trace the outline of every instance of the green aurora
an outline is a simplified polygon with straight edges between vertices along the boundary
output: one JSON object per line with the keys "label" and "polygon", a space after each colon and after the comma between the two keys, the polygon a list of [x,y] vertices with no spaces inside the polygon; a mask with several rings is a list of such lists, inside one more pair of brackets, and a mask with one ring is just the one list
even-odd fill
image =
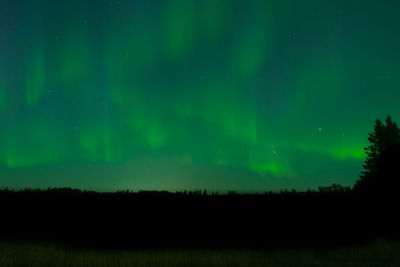
{"label": "green aurora", "polygon": [[12,188],[65,186],[106,191],[125,189],[183,190],[188,189],[263,191],[290,188],[302,189],[337,183],[352,185],[361,169],[367,137],[375,119],[391,114],[395,121],[400,119],[400,33],[400,2],[396,0],[367,1],[345,0],[312,1],[278,0],[274,1],[208,0],[129,1],[25,0],[2,0],[0,4],[0,186]]}

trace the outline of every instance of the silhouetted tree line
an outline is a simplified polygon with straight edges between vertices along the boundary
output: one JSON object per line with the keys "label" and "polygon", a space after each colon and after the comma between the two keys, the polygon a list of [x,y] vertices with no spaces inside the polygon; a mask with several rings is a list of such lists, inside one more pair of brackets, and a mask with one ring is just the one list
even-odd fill
{"label": "silhouetted tree line", "polygon": [[352,192],[352,188],[349,186],[344,186],[335,183],[329,186],[320,186],[316,189],[308,189],[305,191],[298,191],[295,189],[282,189],[278,192],[270,191],[266,191],[263,193],[240,193],[234,190],[229,190],[225,192],[201,190],[188,190],[172,192],[171,191],[145,190],[136,191],[127,189],[122,190],[118,190],[115,192],[105,192],[103,193],[94,191],[82,190],[75,188],[64,187],[62,188],[52,188],[50,187],[46,189],[36,188],[26,188],[22,190],[15,190],[7,188],[0,189],[0,193],[32,193],[34,194],[47,193],[65,195],[94,194],[101,195],[128,195],[151,196],[191,196],[233,196],[240,195],[244,196],[259,195],[295,195],[318,194],[335,194],[348,193]]}

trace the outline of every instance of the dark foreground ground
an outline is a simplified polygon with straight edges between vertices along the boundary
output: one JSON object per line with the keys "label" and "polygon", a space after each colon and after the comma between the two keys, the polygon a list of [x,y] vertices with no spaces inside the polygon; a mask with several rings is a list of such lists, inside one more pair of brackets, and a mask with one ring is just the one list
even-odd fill
{"label": "dark foreground ground", "polygon": [[334,192],[289,192],[254,195],[210,195],[203,192],[187,193],[148,192],[132,193],[98,193],[67,189],[55,189],[43,191],[0,191],[0,266],[211,266],[400,266],[400,254],[398,206],[398,195],[360,195],[350,191]]}
{"label": "dark foreground ground", "polygon": [[84,192],[67,189],[56,189],[44,191],[24,191],[20,192],[0,191],[0,239],[13,239],[57,242],[77,246],[124,249],[129,248],[261,248],[319,247],[324,246],[361,244],[380,238],[398,240],[400,225],[397,200],[386,196],[363,196],[348,192],[320,192],[249,195],[209,195],[199,192],[191,194],[185,193],[150,192],[132,193],[106,193]]}
{"label": "dark foreground ground", "polygon": [[391,266],[395,267],[400,266],[400,243],[380,239],[367,244],[319,249],[214,249],[151,249],[141,250],[137,249],[123,250],[112,250],[80,248],[44,242],[12,241],[0,241],[0,266],[8,267],[21,266],[43,267],[50,266],[86,266],[133,266],[137,267],[148,266],[189,266],[193,267],[202,266],[212,267],[216,266],[220,267],[227,266],[233,267],[238,266],[250,266],[254,267],[261,266],[286,266],[290,267],[313,266],[360,266],[364,267],[373,266],[380,267]]}

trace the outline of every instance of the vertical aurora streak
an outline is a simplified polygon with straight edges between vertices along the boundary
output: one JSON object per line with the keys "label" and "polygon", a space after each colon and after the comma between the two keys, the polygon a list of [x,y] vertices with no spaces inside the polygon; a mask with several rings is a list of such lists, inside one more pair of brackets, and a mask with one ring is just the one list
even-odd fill
{"label": "vertical aurora streak", "polygon": [[362,6],[353,1],[261,1],[190,0],[146,1],[48,1],[3,0],[0,8],[0,186],[17,187],[71,186],[101,190],[131,189],[193,189],[261,191],[286,187],[304,188],[337,183],[351,185],[357,178],[364,157],[363,146],[375,119],[391,114],[394,120],[399,120],[400,35],[398,35],[400,4],[396,1],[363,1]]}

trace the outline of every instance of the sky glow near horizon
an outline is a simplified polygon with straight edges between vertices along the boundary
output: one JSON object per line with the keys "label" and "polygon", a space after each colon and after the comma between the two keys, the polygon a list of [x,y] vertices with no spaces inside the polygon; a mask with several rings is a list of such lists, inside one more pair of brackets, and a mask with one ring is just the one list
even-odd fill
{"label": "sky glow near horizon", "polygon": [[172,190],[195,189],[251,191],[276,190],[282,188],[302,189],[335,183],[352,185],[361,169],[367,137],[376,119],[391,114],[396,122],[400,117],[400,50],[399,18],[400,1],[242,1],[236,0],[100,1],[21,1],[2,0],[0,8],[0,186],[13,188],[66,186],[106,191],[122,189],[160,189]]}

